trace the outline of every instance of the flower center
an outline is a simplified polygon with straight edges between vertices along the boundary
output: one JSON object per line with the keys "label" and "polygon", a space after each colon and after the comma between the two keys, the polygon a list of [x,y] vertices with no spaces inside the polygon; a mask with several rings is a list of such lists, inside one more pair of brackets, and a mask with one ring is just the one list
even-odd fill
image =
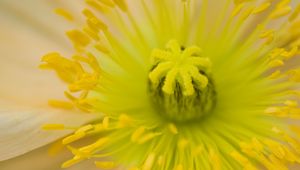
{"label": "flower center", "polygon": [[182,47],[176,40],[172,40],[167,43],[166,49],[153,49],[151,56],[151,61],[152,67],[149,73],[149,92],[152,104],[157,111],[163,116],[173,121],[182,122],[201,118],[211,112],[215,105],[216,101],[216,94],[213,82],[210,76],[211,63],[209,58],[202,56],[201,50],[198,46]]}

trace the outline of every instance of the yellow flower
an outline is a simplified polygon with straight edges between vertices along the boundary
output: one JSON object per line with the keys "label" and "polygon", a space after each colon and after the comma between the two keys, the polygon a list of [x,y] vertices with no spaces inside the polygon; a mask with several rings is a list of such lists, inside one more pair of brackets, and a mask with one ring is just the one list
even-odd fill
{"label": "yellow flower", "polygon": [[[83,18],[78,18],[68,11],[60,8],[54,11],[70,22],[79,23],[80,27],[66,32],[67,37],[71,40],[75,53],[68,58],[56,52],[47,53],[42,59],[41,69],[53,70],[68,86],[64,93],[69,100],[49,100],[50,106],[72,110],[76,109],[97,116],[92,122],[76,128],[75,132],[60,141],[74,156],[62,164],[62,168],[67,168],[85,160],[93,160],[96,166],[103,169],[111,169],[120,166],[126,169],[157,170],[228,169],[240,169],[253,170],[262,167],[268,169],[288,169],[291,164],[300,164],[300,127],[297,120],[300,116],[300,110],[298,106],[300,73],[299,62],[296,58],[299,53],[299,41],[300,5],[297,1],[294,8],[289,0],[272,1],[226,0],[222,1],[212,0],[155,0],[151,1],[141,0],[130,1],[122,0],[86,0],[87,7],[82,10]],[[73,129],[71,122],[51,123],[43,125],[44,130],[64,130]],[[92,138],[89,144],[78,146],[73,144],[86,138]]]}

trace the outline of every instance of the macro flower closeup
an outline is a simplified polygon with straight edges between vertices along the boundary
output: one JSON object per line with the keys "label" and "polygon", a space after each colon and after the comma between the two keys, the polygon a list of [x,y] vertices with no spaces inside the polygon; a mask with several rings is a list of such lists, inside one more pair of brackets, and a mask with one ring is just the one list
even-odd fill
{"label": "macro flower closeup", "polygon": [[[48,83],[35,83],[34,79],[18,81],[29,85],[25,89],[30,92],[28,98],[40,99],[33,94],[40,89],[40,94],[49,101],[43,106],[25,103],[26,107],[32,106],[30,110],[23,109],[18,103],[18,94],[8,95],[4,98],[1,111],[0,158],[4,160],[17,156],[57,140],[49,149],[59,155],[60,148],[67,148],[72,155],[61,164],[61,168],[75,167],[87,161],[100,169],[159,170],[253,170],[258,169],[281,170],[296,169],[300,163],[300,109],[298,104],[300,95],[300,62],[298,58],[300,53],[300,3],[296,0],[87,0],[69,3],[52,3],[55,13],[65,20],[49,24],[53,32],[66,28],[65,34],[73,48],[71,53],[68,45],[48,47],[40,59],[36,65],[36,70],[28,74],[44,74],[42,81]],[[13,61],[7,56],[1,56],[1,61],[9,61],[2,64],[5,70],[14,70],[14,74],[20,78],[21,70],[11,69]],[[12,81],[7,81],[0,85],[8,93]],[[2,81],[12,79],[10,74],[0,74]],[[7,109],[6,101],[10,101],[13,109]],[[55,74],[65,85],[52,78]],[[18,5],[6,5],[17,9]],[[60,95],[54,95],[60,90]]]}

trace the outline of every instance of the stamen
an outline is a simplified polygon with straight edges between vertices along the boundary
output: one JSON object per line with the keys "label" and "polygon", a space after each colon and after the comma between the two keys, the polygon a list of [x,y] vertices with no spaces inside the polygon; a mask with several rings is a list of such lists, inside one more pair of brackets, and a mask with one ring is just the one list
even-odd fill
{"label": "stamen", "polygon": [[150,153],[145,161],[144,165],[143,166],[142,170],[151,170],[154,163],[156,157],[155,153]]}
{"label": "stamen", "polygon": [[115,4],[111,1],[113,0],[101,0],[100,2],[110,7],[115,7]]}
{"label": "stamen", "polygon": [[132,120],[129,116],[125,114],[121,114],[119,117],[118,127],[121,128],[127,127],[131,125],[132,124]]}
{"label": "stamen", "polygon": [[67,10],[60,8],[56,8],[54,12],[58,15],[62,16],[64,18],[69,21],[73,21],[74,19],[72,15],[69,11],[65,11]]}
{"label": "stamen", "polygon": [[289,6],[290,0],[283,0],[277,4],[275,9],[270,16],[271,19],[277,19],[284,16],[288,15],[292,10],[293,9]]}
{"label": "stamen", "polygon": [[102,122],[104,130],[105,129],[109,129],[109,119],[110,121],[109,116],[108,118],[107,116],[103,118],[103,122]]}
{"label": "stamen", "polygon": [[254,14],[258,14],[264,11],[270,7],[271,5],[271,3],[270,2],[266,2],[262,4],[254,9],[252,13]]}
{"label": "stamen", "polygon": [[90,6],[99,11],[104,12],[105,10],[104,9],[104,5],[95,0],[85,0],[85,3]]}
{"label": "stamen", "polygon": [[252,164],[247,158],[243,156],[239,153],[235,151],[230,154],[235,160],[239,162],[239,164],[243,166],[245,170],[255,170],[258,168],[255,168]]}
{"label": "stamen", "polygon": [[178,134],[178,130],[175,124],[172,123],[168,125],[168,127],[170,131],[171,132],[175,135]]}
{"label": "stamen", "polygon": [[104,30],[102,31],[107,30],[107,26],[98,18],[88,9],[84,9],[82,13],[86,16],[87,20],[87,23],[89,27],[93,30],[94,30],[95,33],[98,33],[98,31],[102,30]]}
{"label": "stamen", "polygon": [[151,140],[156,137],[161,135],[161,133],[156,133],[158,132],[154,133],[156,132],[152,132],[144,135],[139,139],[137,141],[138,144],[143,144]]}
{"label": "stamen", "polygon": [[127,5],[125,1],[126,0],[113,0],[118,7],[125,12],[127,11]]}
{"label": "stamen", "polygon": [[78,163],[84,159],[78,156],[76,156],[70,160],[67,161],[62,164],[61,168],[67,168],[77,163]]}
{"label": "stamen", "polygon": [[162,167],[164,165],[165,161],[165,157],[162,155],[161,154],[158,158],[157,162],[158,166]]}
{"label": "stamen", "polygon": [[189,142],[187,139],[184,138],[179,140],[177,145],[180,151],[181,150],[182,151],[188,146]]}
{"label": "stamen", "polygon": [[174,170],[184,170],[183,166],[184,165],[180,164],[176,166]]}
{"label": "stamen", "polygon": [[137,142],[139,138],[143,135],[145,131],[145,127],[142,126],[140,127],[134,131],[134,132],[131,136],[131,141],[133,142]]}
{"label": "stamen", "polygon": [[65,145],[69,144],[80,139],[84,138],[86,134],[83,132],[79,132],[81,133],[74,133],[74,134],[67,137],[62,140],[62,143]]}
{"label": "stamen", "polygon": [[69,30],[71,31],[67,31],[66,33],[68,37],[73,43],[76,49],[78,46],[78,48],[85,47],[90,43],[90,38],[86,36],[87,35],[82,32],[78,30]]}
{"label": "stamen", "polygon": [[210,148],[209,151],[209,158],[212,166],[214,170],[221,170],[221,162],[219,156],[214,149]]}
{"label": "stamen", "polygon": [[47,125],[43,125],[42,128],[42,129],[47,130],[65,130],[65,125],[63,124],[45,124]]}
{"label": "stamen", "polygon": [[69,102],[56,100],[49,100],[48,103],[50,106],[57,108],[65,109],[69,110],[73,108],[74,108],[73,104]]}
{"label": "stamen", "polygon": [[96,168],[97,167],[103,169],[112,169],[116,167],[115,162],[109,161],[100,161],[102,162],[98,161],[95,161]]}

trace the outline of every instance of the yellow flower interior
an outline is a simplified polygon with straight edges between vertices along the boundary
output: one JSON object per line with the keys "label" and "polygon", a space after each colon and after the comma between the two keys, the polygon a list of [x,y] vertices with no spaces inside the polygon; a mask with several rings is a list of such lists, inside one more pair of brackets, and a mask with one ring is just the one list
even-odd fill
{"label": "yellow flower interior", "polygon": [[[136,170],[165,169],[187,170],[198,169],[245,169],[254,170],[261,166],[271,170],[276,169],[288,169],[289,164],[300,163],[300,126],[290,121],[300,119],[300,110],[298,106],[300,74],[299,65],[295,56],[299,55],[299,47],[300,3],[293,9],[290,0],[252,0],[226,0],[222,1],[212,0],[101,0],[86,0],[87,7],[82,12],[85,17],[85,22],[80,29],[66,32],[74,47],[76,53],[70,58],[63,57],[58,53],[49,53],[43,57],[41,68],[54,70],[61,79],[69,85],[64,94],[70,101],[50,100],[49,105],[65,109],[77,108],[92,114],[99,114],[99,119],[92,123],[76,129],[74,133],[63,139],[62,142],[75,156],[61,166],[65,168],[87,159],[95,159],[95,165],[100,168],[110,169],[120,165],[128,169]],[[217,104],[208,116],[195,123],[180,123],[162,118],[151,105],[148,90],[148,78],[155,87],[162,75],[160,69],[169,71],[162,90],[169,94],[174,93],[174,82],[182,76],[183,95],[188,96],[194,94],[194,88],[191,84],[191,77],[197,81],[200,89],[206,88],[209,80],[205,75],[191,70],[198,64],[211,71],[217,95]],[[174,64],[183,62],[192,62],[185,67],[196,75],[190,77],[185,73],[179,74]],[[150,72],[153,60],[161,60],[165,57],[174,62]],[[95,135],[99,139],[82,147],[74,147],[73,142]],[[55,12],[70,21],[78,20],[65,10],[59,8]],[[48,124],[43,129],[54,130],[71,129],[66,125]],[[189,52],[201,53],[202,58],[188,57]],[[185,47],[184,54],[178,56],[180,44]],[[168,43],[173,53],[163,50]],[[100,161],[108,156],[110,160]]]}

